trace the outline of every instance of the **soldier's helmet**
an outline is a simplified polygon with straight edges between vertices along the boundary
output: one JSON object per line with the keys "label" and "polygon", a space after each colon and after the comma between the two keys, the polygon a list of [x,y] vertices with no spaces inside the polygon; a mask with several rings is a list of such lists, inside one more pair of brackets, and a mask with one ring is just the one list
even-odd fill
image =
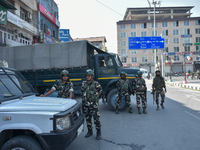
{"label": "soldier's helmet", "polygon": [[60,75],[62,76],[63,74],[67,74],[69,76],[70,75],[68,71],[66,70],[62,70]]}
{"label": "soldier's helmet", "polygon": [[85,76],[88,75],[93,75],[94,77],[94,72],[90,69],[88,69],[87,71],[86,69]]}
{"label": "soldier's helmet", "polygon": [[140,75],[144,73],[141,71],[137,71],[137,75]]}
{"label": "soldier's helmet", "polygon": [[160,70],[156,70],[155,73],[160,73]]}
{"label": "soldier's helmet", "polygon": [[123,75],[126,77],[127,77],[127,73],[123,71],[120,73],[120,76]]}

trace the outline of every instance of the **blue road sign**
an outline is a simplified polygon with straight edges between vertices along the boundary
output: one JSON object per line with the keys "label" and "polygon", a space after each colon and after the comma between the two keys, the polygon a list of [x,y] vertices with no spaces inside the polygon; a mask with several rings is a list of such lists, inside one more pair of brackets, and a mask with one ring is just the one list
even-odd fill
{"label": "blue road sign", "polygon": [[164,38],[158,37],[129,37],[129,49],[164,49],[165,47],[165,42]]}
{"label": "blue road sign", "polygon": [[70,33],[69,29],[60,29],[60,39],[62,42],[66,42],[70,41],[70,35],[69,31]]}

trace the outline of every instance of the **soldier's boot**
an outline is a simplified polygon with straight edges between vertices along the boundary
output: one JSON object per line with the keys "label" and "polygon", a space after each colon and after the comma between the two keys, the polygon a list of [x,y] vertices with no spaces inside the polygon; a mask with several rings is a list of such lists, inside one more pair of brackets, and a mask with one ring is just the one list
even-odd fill
{"label": "soldier's boot", "polygon": [[164,103],[159,104],[161,105],[162,109],[165,109],[164,105],[162,104]]}
{"label": "soldier's boot", "polygon": [[155,110],[159,110],[159,105],[157,105],[157,109]]}
{"label": "soldier's boot", "polygon": [[96,140],[102,139],[101,138],[101,129],[97,129],[97,131]]}
{"label": "soldier's boot", "polygon": [[129,113],[133,113],[132,108],[133,107],[129,108],[129,112],[128,110]]}
{"label": "soldier's boot", "polygon": [[119,114],[118,109],[118,107],[116,107],[115,110],[116,114]]}
{"label": "soldier's boot", "polygon": [[93,130],[92,129],[88,129],[88,132],[85,136],[85,138],[87,138],[93,135]]}
{"label": "soldier's boot", "polygon": [[138,113],[141,114],[141,111],[139,106],[138,109]]}
{"label": "soldier's boot", "polygon": [[142,113],[147,114],[146,108],[144,106],[143,111],[144,112]]}

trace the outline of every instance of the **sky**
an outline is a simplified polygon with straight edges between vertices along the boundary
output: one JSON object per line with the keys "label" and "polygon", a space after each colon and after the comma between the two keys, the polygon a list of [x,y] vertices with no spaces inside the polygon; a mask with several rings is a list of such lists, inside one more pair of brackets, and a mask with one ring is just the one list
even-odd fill
{"label": "sky", "polygon": [[[123,17],[127,8],[140,7],[150,7],[147,0],[53,0],[58,4],[59,12],[60,29],[70,29],[70,34],[73,39],[78,38],[85,38],[90,37],[105,36],[107,41],[106,45],[109,52],[117,53],[117,22],[124,19]],[[200,0],[162,0],[161,7],[180,6],[195,6],[191,11],[193,13],[192,17],[200,17],[200,9],[199,11],[200,4]],[[149,0],[151,2],[154,0]]]}

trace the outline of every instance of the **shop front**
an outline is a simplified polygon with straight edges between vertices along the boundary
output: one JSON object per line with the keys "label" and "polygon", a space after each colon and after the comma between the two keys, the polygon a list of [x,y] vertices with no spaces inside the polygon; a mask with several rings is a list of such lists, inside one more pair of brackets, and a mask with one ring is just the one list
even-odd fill
{"label": "shop front", "polygon": [[198,69],[200,72],[200,61],[194,61],[194,71],[195,73]]}

